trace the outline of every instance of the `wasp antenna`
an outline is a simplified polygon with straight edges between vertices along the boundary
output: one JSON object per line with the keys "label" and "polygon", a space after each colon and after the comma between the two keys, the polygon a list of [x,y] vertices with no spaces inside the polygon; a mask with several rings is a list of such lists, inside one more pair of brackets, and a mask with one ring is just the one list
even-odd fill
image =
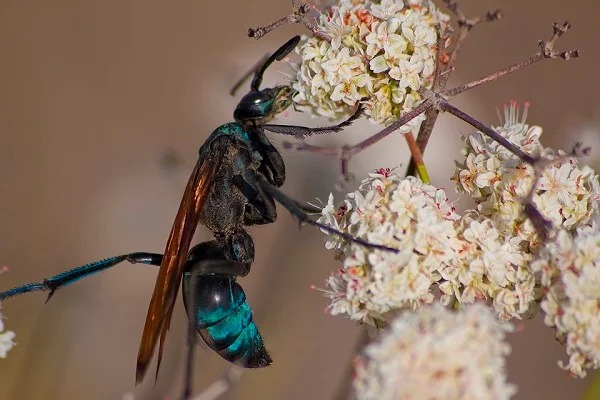
{"label": "wasp antenna", "polygon": [[280,61],[288,55],[296,46],[300,40],[300,36],[298,35],[290,39],[268,58],[260,68],[256,72],[251,84],[251,90],[258,91],[262,82],[264,73],[269,66],[275,61]]}
{"label": "wasp antenna", "polygon": [[262,66],[266,63],[270,56],[271,55],[267,53],[250,69],[237,81],[230,91],[230,96],[234,96],[239,88],[254,74],[256,75]]}

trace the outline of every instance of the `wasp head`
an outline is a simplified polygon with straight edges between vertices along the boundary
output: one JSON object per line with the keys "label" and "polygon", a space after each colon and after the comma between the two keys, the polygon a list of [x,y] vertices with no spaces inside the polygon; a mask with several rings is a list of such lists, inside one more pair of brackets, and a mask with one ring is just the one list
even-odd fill
{"label": "wasp head", "polygon": [[258,124],[262,124],[272,119],[278,114],[286,110],[292,104],[292,97],[297,92],[288,86],[275,86],[277,87],[264,89],[259,91],[255,90],[251,91],[243,97],[237,106],[234,112],[234,117],[237,122],[252,122]]}

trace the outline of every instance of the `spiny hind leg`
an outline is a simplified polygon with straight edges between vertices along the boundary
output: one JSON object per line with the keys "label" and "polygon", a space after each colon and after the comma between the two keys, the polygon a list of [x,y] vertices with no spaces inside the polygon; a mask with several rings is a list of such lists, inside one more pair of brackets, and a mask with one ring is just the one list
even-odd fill
{"label": "spiny hind leg", "polygon": [[143,264],[157,266],[161,265],[163,254],[143,252],[136,252],[127,254],[116,256],[97,261],[79,266],[46,279],[41,282],[35,282],[16,287],[0,293],[0,302],[8,298],[26,293],[37,291],[45,291],[49,292],[46,302],[51,298],[56,291],[77,281],[88,277],[100,272],[102,272],[122,262],[126,261],[132,264]]}

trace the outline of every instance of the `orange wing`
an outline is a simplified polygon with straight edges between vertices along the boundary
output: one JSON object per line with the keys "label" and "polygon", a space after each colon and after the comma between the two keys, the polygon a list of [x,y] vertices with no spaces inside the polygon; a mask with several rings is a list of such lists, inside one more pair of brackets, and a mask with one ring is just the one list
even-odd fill
{"label": "orange wing", "polygon": [[167,243],[148,311],[138,353],[136,375],[136,384],[142,381],[146,373],[160,334],[159,356],[157,366],[157,375],[161,361],[164,342],[169,325],[185,264],[192,239],[199,221],[200,213],[210,190],[221,158],[213,153],[208,159],[199,160],[189,179]]}

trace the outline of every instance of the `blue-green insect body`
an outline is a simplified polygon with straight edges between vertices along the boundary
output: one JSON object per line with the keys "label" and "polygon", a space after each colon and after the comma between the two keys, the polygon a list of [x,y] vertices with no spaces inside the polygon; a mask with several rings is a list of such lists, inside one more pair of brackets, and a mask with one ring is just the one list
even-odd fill
{"label": "blue-green insect body", "polygon": [[[258,367],[270,363],[262,338],[252,317],[252,312],[248,304],[243,290],[233,277],[225,275],[198,276],[195,282],[191,282],[192,277],[190,273],[185,273],[183,287],[186,309],[190,318],[195,321],[197,329],[203,339],[208,346],[226,360],[244,367]],[[189,301],[193,298],[194,307],[190,307]],[[192,291],[192,283],[196,286]]]}

